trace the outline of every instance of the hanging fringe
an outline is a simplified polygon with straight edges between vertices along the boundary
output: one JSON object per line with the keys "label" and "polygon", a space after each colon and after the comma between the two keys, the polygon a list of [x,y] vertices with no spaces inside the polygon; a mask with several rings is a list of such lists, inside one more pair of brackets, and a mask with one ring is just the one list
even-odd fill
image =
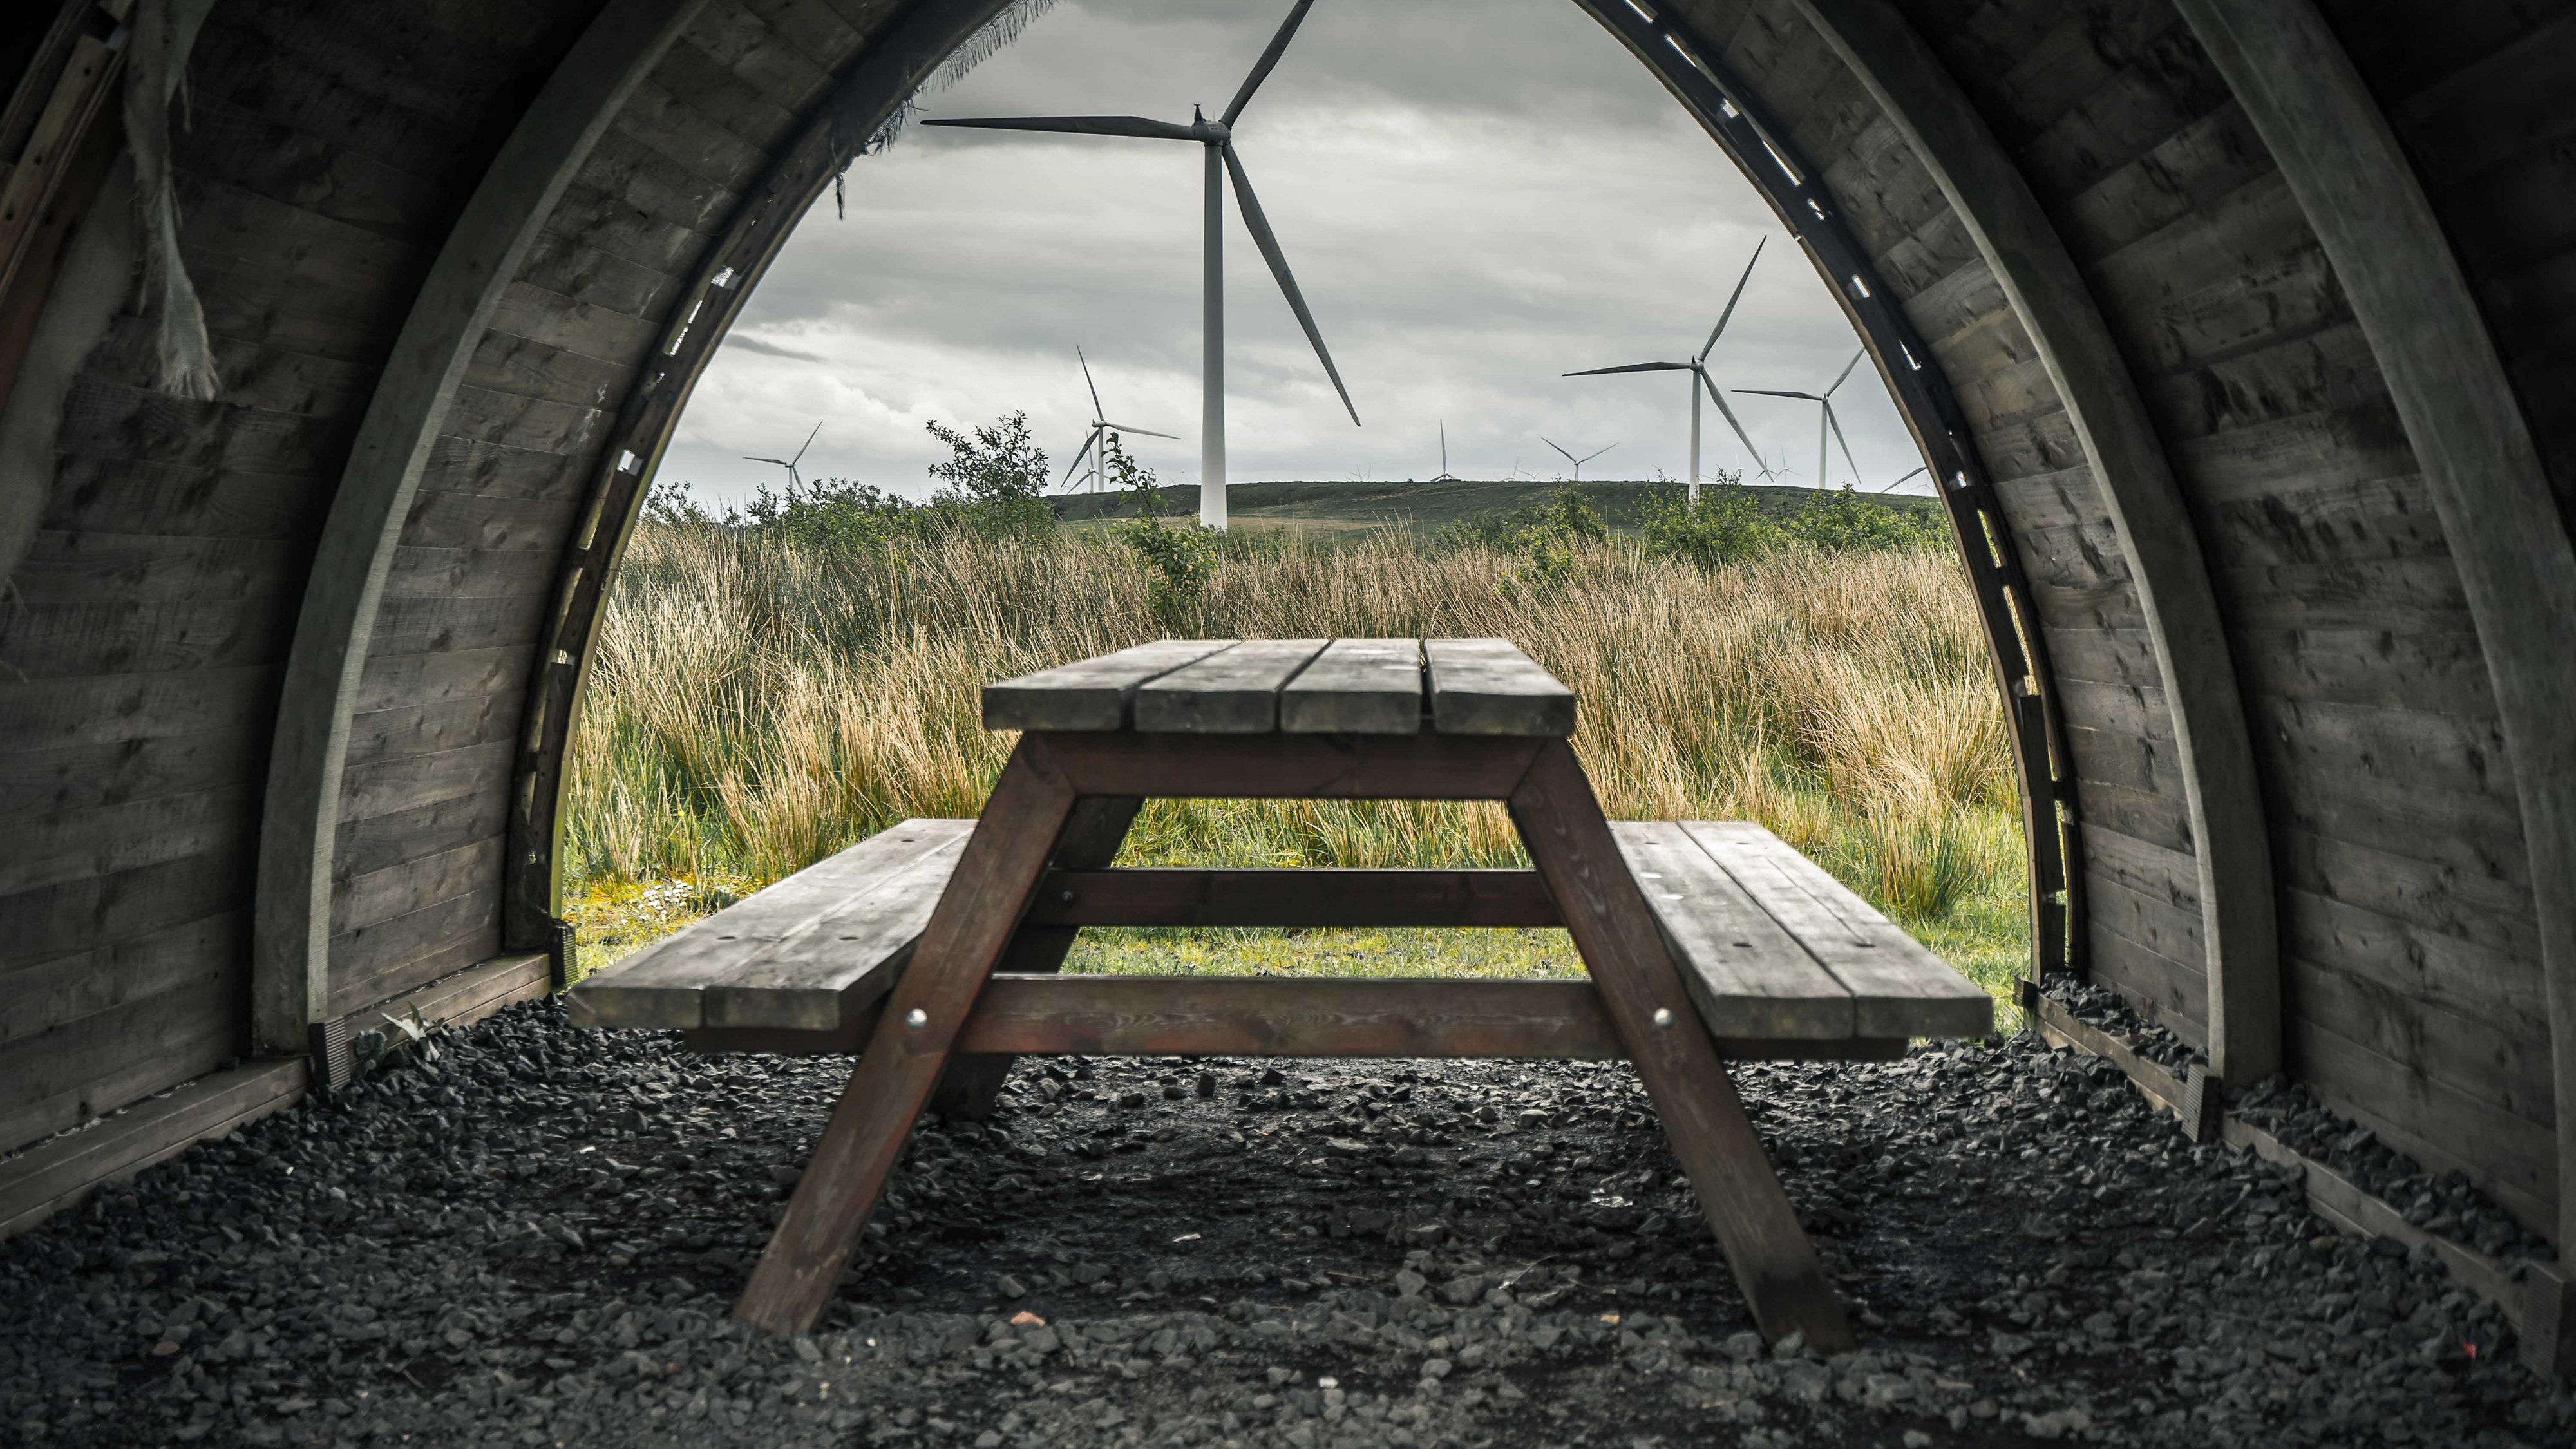
{"label": "hanging fringe", "polygon": [[139,0],[134,8],[123,105],[126,136],[135,164],[135,218],[142,261],[141,311],[157,319],[154,386],[176,396],[209,400],[222,389],[199,299],[185,270],[178,239],[178,211],[171,171],[169,113],[174,98],[181,98],[187,54],[212,0]]}
{"label": "hanging fringe", "polygon": [[981,63],[1015,41],[1026,28],[1052,8],[1056,0],[1016,0],[966,39],[911,96],[905,98],[858,152],[865,155],[878,154],[899,137],[917,113],[920,96],[951,88]]}

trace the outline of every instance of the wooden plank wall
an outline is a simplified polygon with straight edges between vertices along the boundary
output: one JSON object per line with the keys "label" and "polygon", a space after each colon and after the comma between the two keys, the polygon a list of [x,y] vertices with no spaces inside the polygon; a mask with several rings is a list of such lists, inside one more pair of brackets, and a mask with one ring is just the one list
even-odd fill
{"label": "wooden plank wall", "polygon": [[146,387],[147,326],[121,316],[70,395],[52,501],[19,584],[25,600],[0,623],[0,828],[14,844],[0,856],[0,1143],[3,1150],[215,1067],[247,1045],[248,896],[271,716],[313,542],[353,430],[418,277],[515,109],[577,27],[541,8],[268,1],[218,6],[192,55],[193,124],[173,127],[185,257],[202,297],[227,391],[208,403],[168,397]]}
{"label": "wooden plank wall", "polygon": [[515,732],[560,563],[613,418],[675,321],[669,313],[740,199],[832,87],[835,69],[859,51],[863,26],[888,7],[805,0],[717,1],[684,36],[608,132],[554,212],[476,354],[404,528],[366,669],[343,794],[330,953],[331,1011],[337,1015],[498,952],[501,947],[501,875]]}

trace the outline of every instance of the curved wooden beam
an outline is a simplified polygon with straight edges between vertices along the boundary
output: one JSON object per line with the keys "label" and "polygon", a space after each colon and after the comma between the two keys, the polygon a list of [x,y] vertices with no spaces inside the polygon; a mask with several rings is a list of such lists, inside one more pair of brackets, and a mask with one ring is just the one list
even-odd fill
{"label": "curved wooden beam", "polygon": [[1734,75],[1714,46],[1668,7],[1642,7],[1620,0],[1575,0],[1628,47],[1705,128],[1800,244],[1861,337],[1932,475],[1971,586],[2005,711],[2023,803],[2032,921],[2029,990],[2053,973],[2071,968],[2084,907],[2075,824],[2076,796],[2046,644],[2005,518],[1954,392],[1901,305],[1846,222],[1838,203],[1757,96]]}
{"label": "curved wooden beam", "polygon": [[2170,708],[2197,864],[2206,943],[2211,1068],[2225,1082],[2251,1082],[2278,1071],[2282,1062],[2279,947],[2269,843],[2244,708],[2207,566],[2160,439],[2092,294],[2031,188],[1941,60],[1887,0],[1796,0],[1800,9],[1898,127],[1976,243],[2040,355],[2101,487],[2134,584]]}
{"label": "curved wooden beam", "polygon": [[2555,1069],[2559,1242],[2576,1242],[2576,556],[2528,423],[2474,295],[2413,166],[2347,53],[2311,0],[2177,0],[2180,10],[2244,107],[2321,242],[2376,359],[2426,480],[2477,629],[2499,710],[2520,803],[2541,942]]}
{"label": "curved wooden beam", "polygon": [[577,717],[608,586],[660,459],[689,396],[744,301],[810,206],[895,113],[960,47],[1019,0],[918,0],[882,36],[870,41],[839,85],[738,208],[723,237],[705,256],[658,349],[665,361],[628,394],[594,471],[586,505],[558,576],[555,602],[543,627],[514,769],[503,930],[508,945],[533,951],[553,944],[560,904],[560,833],[571,725]]}
{"label": "curved wooden beam", "polygon": [[252,980],[254,1041],[262,1052],[302,1053],[325,1012],[333,859],[350,720],[386,576],[427,457],[489,319],[544,221],[633,88],[647,76],[706,0],[609,0],[539,92],[464,207],[424,283],[380,376],[325,522],[303,599],[282,690],[266,789],[255,901]]}

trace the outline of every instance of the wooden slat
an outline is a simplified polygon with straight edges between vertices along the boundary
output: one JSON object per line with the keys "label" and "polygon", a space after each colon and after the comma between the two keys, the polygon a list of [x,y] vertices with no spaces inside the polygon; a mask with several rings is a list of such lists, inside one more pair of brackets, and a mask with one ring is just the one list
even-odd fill
{"label": "wooden slat", "polygon": [[1280,692],[1329,642],[1321,639],[1247,640],[1140,685],[1133,696],[1133,723],[1137,731],[1201,734],[1263,734],[1278,726]]}
{"label": "wooden slat", "polygon": [[[982,693],[982,722],[987,729],[1102,731],[1122,729],[1127,724],[1129,699],[1144,683],[1233,646],[1233,640],[1162,640],[984,686]],[[1140,793],[1131,791],[1105,791],[1096,793]]]}
{"label": "wooden slat", "polygon": [[1424,680],[1421,642],[1414,639],[1337,639],[1283,690],[1279,699],[1280,729],[1292,733],[1414,734],[1421,729],[1424,704]]}
{"label": "wooden slat", "polygon": [[1368,927],[1551,927],[1561,925],[1560,915],[1535,872],[1515,870],[1464,870],[1286,868],[1237,870],[1133,869],[1050,872],[1023,925],[1107,926]]}
{"label": "wooden slat", "polygon": [[1575,732],[1576,705],[1572,692],[1506,639],[1433,639],[1424,641],[1433,727],[1441,734],[1564,737]]}
{"label": "wooden slat", "polygon": [[566,994],[571,1021],[585,1027],[689,1028],[704,1025],[769,1026],[830,1030],[892,983],[891,966],[908,957],[975,823],[968,820],[908,820],[820,862],[576,985]]}
{"label": "wooden slat", "polygon": [[1686,822],[1682,828],[1853,993],[1856,1036],[1975,1037],[1992,1030],[1992,998],[1812,862],[1760,826],[1749,822]]}
{"label": "wooden slat", "polygon": [[1851,990],[1823,965],[1674,822],[1617,822],[1610,830],[1678,961],[1702,1017],[1713,1035],[1836,1040],[1853,1036],[1856,1018]]}
{"label": "wooden slat", "polygon": [[150,1099],[88,1131],[64,1136],[0,1164],[0,1239],[5,1239],[83,1201],[100,1183],[124,1179],[181,1152],[203,1138],[218,1136],[296,1102],[306,1089],[305,1061],[300,1058],[263,1060],[211,1074],[159,1098]]}
{"label": "wooden slat", "polygon": [[1510,793],[1540,746],[1536,739],[1508,737],[1308,735],[1201,736],[1172,734],[1111,734],[1071,729],[1048,737],[1055,758],[1077,791],[1086,795],[1132,795],[1170,798],[1501,799]]}

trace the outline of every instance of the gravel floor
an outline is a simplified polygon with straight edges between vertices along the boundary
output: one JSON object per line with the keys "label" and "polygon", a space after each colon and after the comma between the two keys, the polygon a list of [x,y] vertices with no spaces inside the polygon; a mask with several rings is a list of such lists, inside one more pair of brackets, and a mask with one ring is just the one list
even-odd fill
{"label": "gravel floor", "polygon": [[689,1058],[670,1037],[572,1031],[552,1004],[516,1008],[347,1093],[195,1150],[88,1208],[0,1246],[0,1439],[33,1444],[1018,1445],[1953,1445],[2055,1440],[2151,1445],[2568,1444],[2576,1399],[2517,1367],[2505,1326],[2429,1261],[2331,1234],[2274,1168],[2185,1142],[2103,1063],[2018,1040],[2000,1047],[1939,1046],[1890,1064],[1741,1067],[1741,1081],[1802,1214],[1859,1317],[1866,1349],[1831,1359],[1758,1343],[1630,1073],[1621,1067],[1468,1063],[1024,1063],[991,1130],[960,1124],[919,1132],[902,1181],[821,1332],[795,1341],[749,1335],[723,1317],[843,1076],[844,1062]]}

